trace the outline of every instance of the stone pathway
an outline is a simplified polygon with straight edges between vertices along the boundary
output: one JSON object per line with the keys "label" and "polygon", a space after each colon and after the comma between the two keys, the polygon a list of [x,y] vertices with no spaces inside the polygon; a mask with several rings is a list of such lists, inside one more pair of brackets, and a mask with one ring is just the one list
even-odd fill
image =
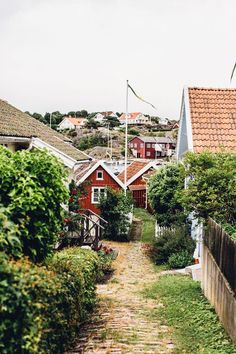
{"label": "stone pathway", "polygon": [[142,251],[140,242],[135,242],[131,243],[109,243],[114,247],[119,249],[119,254],[114,264],[115,271],[113,277],[105,284],[98,285],[97,289],[99,301],[99,305],[92,317],[92,321],[81,329],[75,348],[66,354],[93,353],[101,354],[146,353],[173,353],[174,346],[171,339],[171,332],[168,327],[160,324],[156,316],[152,316],[152,312],[158,307],[163,305],[156,301],[145,299],[140,292],[147,286],[156,281],[158,276],[153,267],[150,261]]}

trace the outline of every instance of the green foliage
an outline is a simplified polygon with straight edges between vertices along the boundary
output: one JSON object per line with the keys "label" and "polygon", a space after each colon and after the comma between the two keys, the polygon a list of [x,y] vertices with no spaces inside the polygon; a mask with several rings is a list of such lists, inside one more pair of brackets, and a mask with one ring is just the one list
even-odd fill
{"label": "green foliage", "polygon": [[22,253],[22,245],[19,236],[19,230],[17,226],[11,221],[10,222],[9,217],[10,213],[8,209],[3,207],[0,207],[0,252],[6,252],[7,254],[11,254],[15,257],[19,257]]}
{"label": "green foliage", "polygon": [[172,254],[175,254],[183,251],[187,251],[192,258],[195,247],[195,242],[189,235],[187,226],[183,225],[181,226],[173,226],[175,227],[165,229],[159,237],[155,241],[153,245],[153,258],[156,264],[164,264],[168,262],[169,258]]}
{"label": "green foliage", "polygon": [[186,268],[184,267],[194,264],[193,255],[188,252],[190,251],[185,250],[179,251],[181,252],[171,254],[171,255],[168,259],[168,264],[171,269]]}
{"label": "green foliage", "polygon": [[228,223],[232,225],[236,222],[236,155],[227,153],[215,153],[206,152],[199,154],[187,153],[184,162],[186,172],[186,176],[190,177],[188,181],[188,188],[183,193],[183,198],[182,198],[186,208],[190,211],[194,211],[196,215],[205,219],[209,217],[209,216],[222,223]]}
{"label": "green foliage", "polygon": [[132,206],[132,200],[129,194],[126,197],[123,191],[118,191],[109,187],[106,194],[101,198],[99,207],[101,211],[101,217],[109,222],[105,225],[104,237],[111,240],[122,241],[127,241],[129,237],[129,227],[128,214],[131,210]]}
{"label": "green foliage", "polygon": [[93,118],[89,118],[89,116],[85,126],[87,127],[85,128],[91,128],[89,129],[93,128],[91,129],[96,129],[100,126],[99,122],[95,121]]}
{"label": "green foliage", "polygon": [[184,167],[180,164],[170,164],[161,168],[150,180],[148,191],[148,195],[151,206],[155,212],[158,224],[162,226],[170,226],[174,223],[181,224],[185,220],[186,216],[184,209],[180,200],[180,194],[184,188]]}
{"label": "green foliage", "polygon": [[107,137],[100,133],[96,133],[96,134],[88,136],[83,137],[79,139],[78,144],[76,141],[75,146],[75,147],[82,151],[87,149],[92,148],[96,146],[107,146]]}
{"label": "green foliage", "polygon": [[165,306],[157,306],[156,310],[149,314],[163,324],[171,326],[172,330],[173,340],[175,344],[175,348],[174,353],[179,354],[185,353],[190,354],[236,354],[236,349],[227,335],[214,310],[202,293],[199,283],[185,276],[170,275],[160,277],[156,283],[151,288],[147,288],[144,293],[145,297],[153,299],[158,305],[160,302]]}
{"label": "green foliage", "polygon": [[130,128],[128,131],[128,133],[132,135],[139,136],[140,135],[139,131],[133,128]]}
{"label": "green foliage", "polygon": [[115,127],[121,126],[119,125],[121,124],[118,118],[110,116],[109,116],[105,118],[103,126],[104,125],[105,125],[109,124],[109,128],[112,129]]}
{"label": "green foliage", "polygon": [[99,268],[98,256],[92,251],[73,248],[56,254],[49,262],[48,267],[36,266],[31,263],[26,259],[22,259],[17,261],[10,261],[0,254],[0,271],[1,275],[0,290],[0,350],[1,354],[16,353],[32,354],[35,353],[40,354],[47,353],[54,354],[64,353],[68,346],[78,333],[78,325],[87,318],[88,313],[95,303],[95,282]]}
{"label": "green foliage", "polygon": [[[25,150],[19,151],[13,154],[3,147],[0,147],[0,202],[7,211],[8,219],[17,226],[19,233],[19,238],[21,245],[22,253],[30,258],[33,262],[40,262],[52,252],[56,239],[57,232],[61,229],[63,218],[63,211],[61,204],[67,202],[68,194],[64,181],[66,174],[64,168],[55,157],[45,151],[35,150],[31,151]],[[16,255],[16,250],[8,244],[7,252],[12,255]]]}

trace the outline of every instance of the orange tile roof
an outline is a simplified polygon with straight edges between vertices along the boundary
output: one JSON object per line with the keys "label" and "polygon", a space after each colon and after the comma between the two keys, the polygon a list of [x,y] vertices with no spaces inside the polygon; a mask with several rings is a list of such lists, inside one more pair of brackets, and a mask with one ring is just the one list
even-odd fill
{"label": "orange tile roof", "polygon": [[[132,177],[135,175],[148,164],[151,162],[139,161],[133,161],[127,168],[127,181]],[[125,172],[126,171],[122,171],[118,176],[118,177],[124,184]]]}
{"label": "orange tile roof", "polygon": [[192,126],[193,148],[194,152],[201,152],[204,150],[209,150],[213,152],[219,151],[222,149],[229,152],[236,152],[236,89],[188,88],[191,122]]}
{"label": "orange tile roof", "polygon": [[79,125],[84,122],[85,118],[80,118],[66,117],[66,119],[68,119],[72,124],[76,126]]}
{"label": "orange tile roof", "polygon": [[[132,120],[137,118],[138,116],[139,115],[143,113],[139,112],[132,112],[134,113],[129,113],[128,115],[128,119],[132,119]],[[119,119],[121,120],[125,120],[126,119],[126,115],[124,112],[120,117]]]}

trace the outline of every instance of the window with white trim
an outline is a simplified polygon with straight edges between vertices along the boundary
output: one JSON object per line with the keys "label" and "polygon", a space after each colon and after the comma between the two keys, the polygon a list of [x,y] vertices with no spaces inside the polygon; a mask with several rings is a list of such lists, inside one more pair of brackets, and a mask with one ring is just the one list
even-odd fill
{"label": "window with white trim", "polygon": [[151,144],[149,142],[147,145],[147,148],[151,148]]}
{"label": "window with white trim", "polygon": [[92,187],[92,194],[91,203],[94,204],[98,204],[100,200],[100,198],[106,195],[106,188],[104,187]]}
{"label": "window with white trim", "polygon": [[144,148],[144,144],[142,142],[140,145],[140,148]]}
{"label": "window with white trim", "polygon": [[155,144],[152,144],[152,148],[155,148]]}
{"label": "window with white trim", "polygon": [[97,172],[96,170],[96,180],[103,180],[104,179],[103,176],[103,171],[102,170],[98,170]]}
{"label": "window with white trim", "polygon": [[130,147],[132,148],[133,147],[133,143],[130,143]]}
{"label": "window with white trim", "polygon": [[149,151],[147,151],[146,154],[146,156],[150,157],[151,156],[151,152]]}
{"label": "window with white trim", "polygon": [[137,143],[134,143],[134,148],[137,148]]}

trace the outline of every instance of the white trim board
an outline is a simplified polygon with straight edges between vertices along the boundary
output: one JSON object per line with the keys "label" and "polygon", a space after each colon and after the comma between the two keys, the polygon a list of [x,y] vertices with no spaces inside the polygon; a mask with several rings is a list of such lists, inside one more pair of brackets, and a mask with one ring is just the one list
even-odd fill
{"label": "white trim board", "polygon": [[113,179],[122,189],[125,189],[125,187],[124,185],[116,175],[106,166],[102,160],[100,160],[90,168],[88,168],[88,170],[86,174],[78,181],[76,182],[79,184],[85,181],[97,168],[101,166]]}

